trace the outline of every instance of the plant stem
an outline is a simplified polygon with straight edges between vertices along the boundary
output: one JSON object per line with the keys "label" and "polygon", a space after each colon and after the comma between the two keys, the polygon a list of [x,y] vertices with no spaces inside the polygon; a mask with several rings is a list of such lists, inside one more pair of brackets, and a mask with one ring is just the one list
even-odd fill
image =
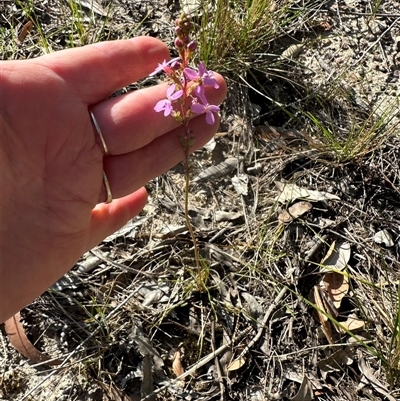
{"label": "plant stem", "polygon": [[[190,220],[189,211],[189,202],[190,172],[189,157],[190,139],[186,139],[184,147],[185,156],[184,158],[185,180],[185,203],[184,212],[186,224],[190,234],[193,245],[194,251],[194,257],[197,271],[198,275],[198,290],[201,291],[203,287],[202,279],[201,274],[201,267],[200,263],[199,250],[195,233],[193,226]],[[190,138],[190,133],[187,122],[184,124],[185,134],[185,138]]]}

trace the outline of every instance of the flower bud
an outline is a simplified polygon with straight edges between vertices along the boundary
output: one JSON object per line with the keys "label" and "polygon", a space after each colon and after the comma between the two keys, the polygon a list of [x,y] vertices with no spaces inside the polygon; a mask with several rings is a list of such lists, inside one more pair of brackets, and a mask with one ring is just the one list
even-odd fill
{"label": "flower bud", "polygon": [[181,67],[181,63],[177,61],[175,61],[171,64],[171,68],[176,71],[178,71]]}
{"label": "flower bud", "polygon": [[188,50],[191,51],[195,51],[197,47],[197,42],[193,40],[194,41],[189,42],[187,46]]}
{"label": "flower bud", "polygon": [[178,26],[175,27],[175,32],[177,36],[183,35],[181,34],[183,33],[181,28]]}
{"label": "flower bud", "polygon": [[184,44],[183,42],[180,38],[176,38],[174,42],[175,46],[178,48],[182,48]]}

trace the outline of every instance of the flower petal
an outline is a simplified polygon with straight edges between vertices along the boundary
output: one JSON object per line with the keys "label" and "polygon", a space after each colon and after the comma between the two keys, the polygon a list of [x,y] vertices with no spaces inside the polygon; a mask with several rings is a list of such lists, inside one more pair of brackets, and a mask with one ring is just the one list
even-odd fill
{"label": "flower petal", "polygon": [[194,80],[199,78],[199,76],[197,72],[192,69],[187,67],[187,68],[184,69],[183,72],[187,79]]}
{"label": "flower petal", "polygon": [[166,67],[175,61],[179,60],[179,57],[176,57],[167,62],[165,59],[162,63],[158,63],[158,65],[156,69],[151,73],[148,75],[151,77],[155,75],[164,70],[165,66]]}
{"label": "flower petal", "polygon": [[182,96],[183,92],[183,90],[179,90],[173,94],[169,97],[172,100],[176,100]]}
{"label": "flower petal", "polygon": [[199,72],[199,76],[202,77],[207,73],[207,70],[204,62],[203,61],[199,63],[199,68],[198,66]]}
{"label": "flower petal", "polygon": [[166,94],[167,98],[171,98],[169,97],[174,93],[176,85],[175,84],[171,84],[167,89]]}
{"label": "flower petal", "polygon": [[201,85],[200,85],[196,87],[194,91],[195,94],[204,105],[207,105],[208,103],[208,101],[205,96],[205,91],[203,86]]}
{"label": "flower petal", "polygon": [[215,118],[214,114],[210,111],[209,110],[206,114],[206,121],[209,125],[213,125],[215,122]]}
{"label": "flower petal", "polygon": [[150,77],[155,75],[161,71],[163,70],[164,66],[168,65],[167,64],[166,60],[165,59],[162,63],[158,63],[158,65],[155,70],[151,73],[149,75]]}
{"label": "flower petal", "polygon": [[191,110],[196,114],[203,114],[206,109],[207,108],[203,105],[198,103],[194,103],[193,105],[192,103]]}
{"label": "flower petal", "polygon": [[171,114],[172,108],[172,106],[170,102],[168,101],[165,105],[164,111],[164,115],[165,117]]}
{"label": "flower petal", "polygon": [[210,111],[215,113],[220,111],[220,107],[216,105],[209,105],[208,104],[207,109]]}
{"label": "flower petal", "polygon": [[158,101],[154,108],[155,111],[158,112],[159,112],[165,109],[165,106],[166,102],[169,102],[165,99]]}

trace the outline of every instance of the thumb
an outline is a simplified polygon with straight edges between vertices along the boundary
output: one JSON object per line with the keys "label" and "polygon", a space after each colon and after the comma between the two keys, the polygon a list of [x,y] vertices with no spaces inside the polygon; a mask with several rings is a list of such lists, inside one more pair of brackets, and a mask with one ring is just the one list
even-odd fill
{"label": "thumb", "polygon": [[145,188],[142,188],[127,196],[114,200],[109,204],[99,204],[93,209],[90,229],[87,250],[91,249],[96,246],[105,238],[119,229],[130,219],[138,215],[145,205],[147,200],[147,192]]}

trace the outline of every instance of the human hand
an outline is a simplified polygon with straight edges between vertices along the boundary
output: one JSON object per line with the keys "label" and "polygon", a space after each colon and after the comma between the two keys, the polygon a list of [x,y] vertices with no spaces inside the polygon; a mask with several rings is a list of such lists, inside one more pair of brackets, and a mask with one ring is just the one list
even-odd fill
{"label": "human hand", "polygon": [[[0,322],[10,317],[44,291],[70,269],[84,252],[90,249],[141,211],[147,199],[146,191],[142,186],[180,161],[185,155],[178,138],[184,132],[175,120],[154,111],[154,105],[165,96],[166,84],[133,92],[121,97],[106,99],[116,90],[148,75],[158,63],[169,57],[168,48],[161,42],[148,36],[131,40],[102,43],[55,53],[32,60],[0,62],[1,201],[1,261]],[[205,144],[217,130],[218,121],[212,126],[207,124],[204,116],[199,116],[190,121],[195,139],[193,150]],[[213,104],[221,103],[226,93],[226,86],[222,77],[216,75],[220,88],[211,90],[208,96]],[[90,118],[89,109],[93,112],[103,134],[110,156],[104,157],[103,147]],[[114,199],[110,204],[103,204],[107,197],[103,181],[103,169],[107,175]]]}

